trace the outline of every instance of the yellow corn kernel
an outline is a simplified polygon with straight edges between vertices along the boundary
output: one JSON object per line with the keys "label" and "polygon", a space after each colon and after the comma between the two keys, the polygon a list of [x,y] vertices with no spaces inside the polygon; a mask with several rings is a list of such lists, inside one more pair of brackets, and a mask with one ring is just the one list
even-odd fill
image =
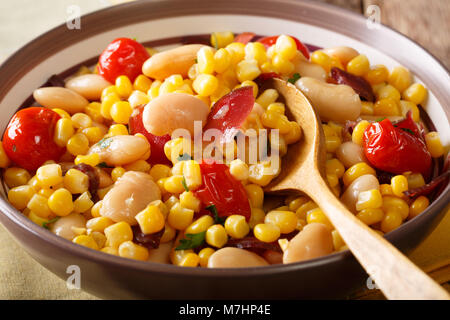
{"label": "yellow corn kernel", "polygon": [[198,256],[200,259],[199,263],[201,267],[207,267],[210,256],[215,252],[215,250],[211,248],[208,247],[203,249],[198,253]]}
{"label": "yellow corn kernel", "polygon": [[215,76],[208,74],[201,74],[194,80],[193,84],[193,88],[197,94],[198,93],[201,96],[209,96],[214,93],[214,92],[218,87],[219,83],[217,78]]}
{"label": "yellow corn kernel", "polygon": [[332,235],[334,250],[338,250],[343,246],[346,244],[340,235],[337,230],[333,230],[332,233]]}
{"label": "yellow corn kernel", "polygon": [[253,230],[254,236],[259,240],[263,242],[267,242],[268,243],[276,241],[280,236],[280,228],[274,224],[270,223],[269,224],[265,223],[261,223],[261,224],[256,225]]}
{"label": "yellow corn kernel", "polygon": [[159,96],[159,90],[162,83],[158,80],[157,80],[153,82],[150,88],[147,92],[147,94],[150,99],[150,100],[155,98]]}
{"label": "yellow corn kernel", "polygon": [[158,180],[157,179],[156,183],[160,190],[162,195],[164,195],[168,193],[168,191],[164,189],[164,184],[167,179],[168,178],[162,178]]}
{"label": "yellow corn kernel", "polygon": [[243,59],[244,59],[245,53],[245,46],[243,43],[233,42],[229,44],[224,48],[231,54],[232,58],[232,64],[236,64]]}
{"label": "yellow corn kernel", "polygon": [[374,169],[370,167],[367,163],[363,162],[361,162],[352,166],[348,169],[346,171],[343,176],[343,181],[345,186],[347,186],[351,184],[355,179],[363,175],[368,174],[376,175],[376,173]]}
{"label": "yellow corn kernel", "polygon": [[428,133],[425,136],[425,140],[427,148],[433,158],[437,158],[443,156],[444,152],[445,151],[440,139],[439,133],[433,131]]}
{"label": "yellow corn kernel", "polygon": [[327,217],[320,208],[316,208],[307,212],[306,220],[308,224],[313,223],[321,223],[327,227],[331,230],[335,229]]}
{"label": "yellow corn kernel", "polygon": [[419,215],[420,214],[429,206],[430,202],[428,198],[424,196],[419,196],[418,198],[414,200],[414,201],[410,206],[409,215],[409,219],[411,219]]}
{"label": "yellow corn kernel", "polygon": [[365,101],[361,101],[361,115],[373,115],[374,113],[374,103],[372,102]]}
{"label": "yellow corn kernel", "polygon": [[264,199],[264,192],[260,185],[254,184],[249,184],[244,186],[245,189],[250,203],[251,207],[256,208],[262,208]]}
{"label": "yellow corn kernel", "polygon": [[104,229],[104,233],[107,239],[107,246],[115,247],[115,248],[119,247],[120,244],[127,241],[131,241],[133,238],[133,233],[130,225],[126,222],[122,221],[109,226]]}
{"label": "yellow corn kernel", "polygon": [[94,239],[94,238],[88,235],[79,235],[72,240],[72,242],[89,248],[95,250],[99,250],[99,247],[97,243]]}
{"label": "yellow corn kernel", "polygon": [[124,135],[128,135],[128,131],[127,127],[123,124],[114,124],[112,125],[111,125],[108,131],[108,136]]}
{"label": "yellow corn kernel", "polygon": [[225,229],[222,225],[218,224],[211,226],[207,229],[205,239],[207,244],[214,247],[219,248],[223,247],[227,242],[228,241],[228,237],[227,233]]}
{"label": "yellow corn kernel", "polygon": [[425,181],[422,175],[423,174],[417,173],[415,174],[411,174],[407,176],[408,188],[409,189],[413,189],[421,187],[425,185]]}
{"label": "yellow corn kernel", "polygon": [[78,133],[74,135],[73,135],[68,141],[66,146],[68,151],[73,155],[75,156],[80,155],[85,155],[89,150],[89,141],[87,137],[83,134],[82,133]]}
{"label": "yellow corn kernel", "polygon": [[343,177],[343,176],[345,172],[345,168],[343,164],[337,159],[336,158],[332,158],[332,159],[326,161],[326,172],[329,174],[334,174],[339,178]]}
{"label": "yellow corn kernel", "polygon": [[295,68],[294,64],[290,61],[285,59],[279,55],[277,53],[272,59],[272,64],[274,68],[279,74],[287,76],[293,73]]}
{"label": "yellow corn kernel", "polygon": [[322,51],[318,50],[312,53],[310,59],[311,57],[311,62],[312,62],[319,65],[323,67],[327,73],[330,72],[331,67],[332,65],[332,61],[331,57]]}
{"label": "yellow corn kernel", "polygon": [[296,213],[297,217],[300,219],[306,220],[306,216],[308,212],[314,209],[318,208],[317,204],[310,200],[300,206],[297,210]]}
{"label": "yellow corn kernel", "polygon": [[44,223],[48,223],[49,221],[48,219],[41,217],[32,211],[30,211],[28,215],[28,218],[33,222],[42,227],[44,226]]}
{"label": "yellow corn kernel", "polygon": [[245,60],[256,60],[258,63],[258,65],[262,65],[263,63],[267,61],[267,57],[265,48],[263,44],[259,42],[250,42],[245,45]]}
{"label": "yellow corn kernel", "polygon": [[211,216],[207,215],[204,215],[193,222],[186,228],[185,233],[186,234],[195,234],[207,231],[207,229],[213,225],[214,224],[214,220]]}
{"label": "yellow corn kernel", "polygon": [[101,251],[105,253],[118,256],[119,255],[118,253],[118,249],[113,247],[105,247],[100,250]]}
{"label": "yellow corn kernel", "polygon": [[94,203],[91,199],[89,192],[83,192],[74,202],[74,212],[82,213],[86,212],[91,209],[94,204]]}
{"label": "yellow corn kernel", "polygon": [[87,191],[89,186],[89,178],[87,175],[80,171],[76,169],[69,169],[65,175],[63,180],[64,184],[64,187],[68,190],[73,194],[79,194],[83,193]]}
{"label": "yellow corn kernel", "polygon": [[150,89],[152,82],[149,78],[142,74],[138,76],[137,76],[134,81],[133,86],[134,89],[145,93]]}
{"label": "yellow corn kernel", "polygon": [[167,220],[170,226],[178,230],[183,230],[187,228],[192,222],[194,214],[193,210],[182,207],[180,203],[176,202],[170,209],[170,211]]}
{"label": "yellow corn kernel", "polygon": [[91,153],[93,154],[85,155],[86,156],[81,155],[77,156],[74,161],[75,164],[77,165],[83,163],[87,164],[93,167],[94,167],[100,163],[100,158],[99,154],[95,153]]}
{"label": "yellow corn kernel", "polygon": [[175,265],[179,266],[185,256],[190,253],[194,253],[193,250],[175,250],[175,248],[170,252],[169,256],[170,260],[173,265]]}
{"label": "yellow corn kernel", "polygon": [[185,190],[183,185],[184,177],[180,175],[175,175],[170,177],[169,177],[165,180],[164,185],[164,189],[169,192],[172,193],[180,193],[184,191]]}
{"label": "yellow corn kernel", "polygon": [[189,68],[188,73],[189,80],[190,78],[191,80],[196,78],[199,74],[198,69],[198,64],[194,64]]}
{"label": "yellow corn kernel", "polygon": [[422,104],[425,100],[428,94],[427,90],[422,84],[418,83],[414,83],[405,90],[402,95],[404,99],[413,103],[417,105],[418,104]]}
{"label": "yellow corn kernel", "polygon": [[358,123],[355,127],[352,133],[352,141],[356,144],[362,146],[363,146],[364,142],[364,133],[369,126],[371,125],[368,121],[364,120],[363,120],[359,122]]}
{"label": "yellow corn kernel", "polygon": [[384,217],[384,213],[382,209],[380,208],[367,208],[358,212],[356,216],[363,222],[367,225],[372,225],[382,221]]}
{"label": "yellow corn kernel", "polygon": [[230,162],[230,172],[233,177],[239,181],[248,179],[249,175],[249,169],[247,164],[241,160],[240,159],[236,159]]}
{"label": "yellow corn kernel", "polygon": [[330,187],[332,188],[338,185],[339,183],[339,179],[336,174],[329,174],[327,173],[326,175],[327,181]]}
{"label": "yellow corn kernel", "polygon": [[104,229],[115,223],[110,219],[107,217],[97,217],[95,218],[89,219],[86,223],[86,227],[91,230],[94,231],[100,232],[104,232]]}
{"label": "yellow corn kernel", "polygon": [[261,208],[253,208],[252,206],[251,211],[251,215],[250,219],[248,223],[251,229],[253,229],[257,224],[264,223],[265,213]]}
{"label": "yellow corn kernel", "polygon": [[403,192],[408,190],[408,182],[407,178],[403,175],[396,175],[398,176],[394,176],[391,180],[391,184],[392,190],[394,195],[398,197],[402,197],[404,196]]}
{"label": "yellow corn kernel", "polygon": [[200,261],[200,257],[197,254],[193,253],[187,253],[181,260],[178,265],[178,266],[189,267],[197,267]]}
{"label": "yellow corn kernel", "polygon": [[261,121],[264,126],[270,128],[275,129],[279,129],[280,134],[288,134],[292,127],[290,122],[286,116],[278,113],[279,112],[275,112],[265,111],[261,117]]}
{"label": "yellow corn kernel", "polygon": [[291,211],[280,211],[279,209],[268,212],[264,220],[264,224],[273,224],[277,226],[280,230],[280,232],[284,234],[292,232],[297,228],[298,219],[295,213]]}
{"label": "yellow corn kernel", "polygon": [[288,203],[289,212],[290,211],[296,212],[303,204],[304,204],[309,201],[307,197],[301,196],[303,197],[298,197]]}
{"label": "yellow corn kernel", "polygon": [[375,85],[380,84],[386,82],[389,76],[389,72],[387,68],[383,65],[376,65],[372,68],[371,68],[365,76],[365,78],[371,85]]}
{"label": "yellow corn kernel", "polygon": [[87,114],[83,113],[75,113],[71,118],[72,123],[73,127],[77,129],[79,128],[83,129],[92,126],[92,120]]}
{"label": "yellow corn kernel", "polygon": [[55,186],[63,182],[62,170],[60,165],[56,164],[47,164],[49,165],[44,165],[39,168],[36,172],[36,177],[38,181],[40,186],[43,188],[50,188],[51,186]]}
{"label": "yellow corn kernel", "polygon": [[273,112],[278,113],[282,115],[286,114],[285,113],[285,106],[283,103],[279,102],[274,102],[269,105],[266,110],[268,112]]}
{"label": "yellow corn kernel", "polygon": [[128,101],[132,109],[140,105],[144,105],[148,103],[150,100],[150,99],[147,94],[141,91],[137,90],[134,90],[130,96],[129,95]]}
{"label": "yellow corn kernel", "polygon": [[36,193],[33,187],[29,185],[24,185],[16,187],[15,187],[9,190],[8,193],[8,200],[16,209],[21,210],[25,209],[26,208],[28,203],[35,193]]}
{"label": "yellow corn kernel", "polygon": [[269,73],[274,72],[276,71],[274,67],[271,62],[272,61],[268,61],[264,63],[260,66],[260,68],[263,74],[264,73]]}
{"label": "yellow corn kernel", "polygon": [[400,116],[401,114],[399,106],[399,103],[395,100],[391,98],[386,98],[384,99],[378,100],[374,105],[374,115],[385,116]]}
{"label": "yellow corn kernel", "polygon": [[107,193],[108,193],[110,189],[111,190],[114,185],[114,184],[111,185],[107,187],[98,189],[97,191],[97,195],[99,198],[99,199],[103,200],[103,199]]}
{"label": "yellow corn kernel", "polygon": [[279,238],[278,243],[282,251],[285,252],[287,249],[289,244],[289,240],[285,239],[280,239]]}
{"label": "yellow corn kernel", "polygon": [[241,239],[245,237],[249,232],[250,228],[244,216],[240,215],[231,215],[226,218],[224,226],[227,233],[230,237],[237,239]]}
{"label": "yellow corn kernel", "polygon": [[72,124],[72,120],[69,118],[62,118],[57,121],[55,128],[54,135],[54,141],[57,145],[61,147],[65,147],[70,138],[74,135],[74,129]]}
{"label": "yellow corn kernel", "polygon": [[258,61],[253,59],[251,60],[243,60],[237,64],[236,69],[236,74],[237,78],[241,83],[248,80],[253,80],[258,77],[261,73],[261,72],[258,66]]}
{"label": "yellow corn kernel", "polygon": [[182,207],[193,210],[195,212],[200,212],[201,202],[197,197],[196,198],[193,192],[189,191],[184,191],[180,196],[180,203]]}
{"label": "yellow corn kernel", "polygon": [[162,243],[166,243],[173,240],[175,238],[176,234],[177,231],[168,224],[166,222],[163,234],[160,241]]}
{"label": "yellow corn kernel", "polygon": [[239,87],[241,87],[252,86],[253,90],[253,94],[255,98],[257,97],[259,89],[257,84],[253,81],[249,80],[245,80]]}
{"label": "yellow corn kernel", "polygon": [[99,249],[104,247],[107,240],[105,235],[103,233],[95,231],[89,233],[89,234],[94,240],[97,244],[99,248]]}
{"label": "yellow corn kernel", "polygon": [[223,32],[215,32],[211,33],[211,37],[210,40],[212,46],[216,48],[224,48],[228,45],[233,42],[234,38],[234,34],[230,31],[225,31]]}
{"label": "yellow corn kernel", "polygon": [[390,184],[381,184],[380,187],[380,192],[382,196],[388,195],[393,196],[394,196],[394,194],[392,188]]}
{"label": "yellow corn kernel", "polygon": [[82,130],[82,132],[88,139],[90,144],[94,144],[101,140],[103,137],[103,133],[101,128],[97,127],[90,127]]}
{"label": "yellow corn kernel", "polygon": [[197,53],[197,66],[199,73],[204,74],[212,74],[214,71],[214,51],[215,50],[210,47],[205,46],[200,49]]}
{"label": "yellow corn kernel", "polygon": [[48,201],[46,197],[43,196],[38,194],[34,194],[31,198],[27,204],[27,208],[33,212],[37,215],[42,218],[48,218],[52,213],[48,205]]}
{"label": "yellow corn kernel", "polygon": [[358,194],[358,198],[356,204],[356,209],[359,211],[366,209],[372,209],[379,208],[381,207],[383,202],[381,192],[377,189],[371,189],[373,190],[362,191]]}
{"label": "yellow corn kernel", "polygon": [[137,260],[144,261],[148,260],[149,254],[148,249],[142,246],[136,244],[131,241],[125,241],[120,244],[118,248],[118,253],[120,257],[122,257]]}
{"label": "yellow corn kernel", "polygon": [[388,83],[395,87],[398,91],[402,92],[404,91],[410,86],[411,82],[411,76],[409,70],[401,66],[396,66],[398,67],[393,68],[390,74],[388,79]]}
{"label": "yellow corn kernel", "polygon": [[113,104],[119,101],[120,101],[120,96],[119,98],[118,94],[112,93],[107,95],[102,99],[102,101],[100,111],[101,115],[106,119],[112,120],[110,113],[111,108]]}
{"label": "yellow corn kernel", "polygon": [[302,136],[302,129],[298,123],[294,121],[289,121],[289,131],[283,136],[286,143],[287,144],[291,144],[296,142],[300,140]]}
{"label": "yellow corn kernel", "polygon": [[399,227],[402,223],[402,218],[401,214],[397,211],[388,211],[383,218],[381,222],[381,230],[385,233],[387,233]]}
{"label": "yellow corn kernel", "polygon": [[115,84],[117,92],[122,98],[128,98],[131,93],[133,89],[133,86],[130,80],[127,76],[123,75],[116,78]]}
{"label": "yellow corn kernel", "polygon": [[0,168],[7,168],[11,163],[10,159],[8,157],[6,154],[5,150],[4,149],[3,144],[0,140]]}
{"label": "yellow corn kernel", "polygon": [[277,39],[275,45],[275,49],[274,49],[277,55],[279,55],[285,59],[290,60],[291,60],[296,56],[297,52],[297,45],[293,38],[289,36],[285,35],[280,35]]}
{"label": "yellow corn kernel", "polygon": [[369,61],[365,55],[358,55],[350,61],[348,62],[347,67],[347,72],[358,76],[362,76],[366,75],[369,71],[370,69],[370,65]]}
{"label": "yellow corn kernel", "polygon": [[95,218],[100,217],[100,209],[102,205],[102,201],[99,201],[95,203],[91,208],[91,216]]}
{"label": "yellow corn kernel", "polygon": [[[28,171],[22,168],[15,167],[11,167],[6,169],[3,177],[6,184],[9,188],[12,188],[23,185],[26,185],[27,183],[31,178],[31,176]],[[54,176],[49,174],[53,172],[48,172],[50,173],[46,176],[49,176],[52,180]],[[43,175],[41,178],[44,179]]]}
{"label": "yellow corn kernel", "polygon": [[231,62],[231,56],[227,50],[222,48],[221,47],[214,55],[214,68],[217,73],[223,73],[230,66]]}
{"label": "yellow corn kernel", "polygon": [[279,173],[280,169],[279,167],[275,167],[273,168],[271,167],[271,163],[267,161],[259,163],[251,165],[250,164],[249,171],[249,181],[254,184],[257,184],[263,187],[267,186],[274,177]]}
{"label": "yellow corn kernel", "polygon": [[407,218],[409,213],[409,207],[405,200],[396,197],[390,196],[383,196],[383,203],[382,207],[384,212],[388,213],[391,212],[398,212],[403,220]]}
{"label": "yellow corn kernel", "polygon": [[128,124],[128,122],[132,112],[132,109],[129,102],[127,101],[119,101],[114,103],[111,107],[110,112],[111,118],[117,123],[124,124]]}
{"label": "yellow corn kernel", "polygon": [[70,119],[71,118],[70,114],[66,111],[62,109],[58,108],[52,108],[52,112],[53,111],[57,113],[62,117],[60,118],[66,118]]}
{"label": "yellow corn kernel", "polygon": [[412,119],[416,122],[419,122],[420,120],[420,113],[419,109],[416,104],[413,103],[413,102],[402,100],[400,100],[400,105],[401,115],[404,117],[406,117],[408,112],[411,112]]}
{"label": "yellow corn kernel", "polygon": [[111,177],[113,181],[117,181],[126,171],[123,167],[115,167],[111,172]]}
{"label": "yellow corn kernel", "polygon": [[274,89],[265,89],[256,100],[256,102],[264,108],[267,109],[268,106],[273,103],[278,99],[279,95],[279,93]]}
{"label": "yellow corn kernel", "polygon": [[337,149],[342,143],[342,141],[340,137],[336,136],[325,137],[325,144],[327,152],[331,153],[335,153],[335,152]]}
{"label": "yellow corn kernel", "polygon": [[89,116],[92,120],[96,122],[101,123],[103,122],[103,117],[101,113],[101,103],[97,102],[92,102],[86,106],[84,110],[84,113]]}
{"label": "yellow corn kernel", "polygon": [[138,213],[135,217],[141,229],[144,234],[150,234],[158,232],[164,228],[165,222],[165,217],[161,212],[158,207],[150,205],[145,208],[145,209]]}
{"label": "yellow corn kernel", "polygon": [[60,188],[52,193],[52,194],[48,199],[48,206],[52,212],[59,216],[66,216],[73,211],[74,205],[72,199],[72,194],[68,190],[64,188]]}
{"label": "yellow corn kernel", "polygon": [[149,172],[149,171],[151,167],[149,163],[147,161],[143,160],[138,160],[134,162],[124,166],[124,170],[125,169],[128,171],[134,171],[145,172],[145,173]]}
{"label": "yellow corn kernel", "polygon": [[156,181],[160,180],[158,179],[169,177],[171,173],[171,169],[167,165],[157,164],[150,169],[150,174],[153,178]]}
{"label": "yellow corn kernel", "polygon": [[390,98],[398,102],[401,98],[401,95],[399,91],[393,86],[388,84],[380,88],[377,93],[377,99],[379,100],[383,99]]}
{"label": "yellow corn kernel", "polygon": [[103,90],[101,96],[101,101],[103,101],[103,100],[107,95],[111,94],[115,94],[115,95],[119,96],[119,94],[115,85],[110,85],[112,86],[109,86],[104,89]]}

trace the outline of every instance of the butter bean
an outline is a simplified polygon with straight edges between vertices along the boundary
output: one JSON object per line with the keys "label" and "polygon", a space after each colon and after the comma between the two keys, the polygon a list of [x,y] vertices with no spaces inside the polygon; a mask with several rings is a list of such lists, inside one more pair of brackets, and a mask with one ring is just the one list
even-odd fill
{"label": "butter bean", "polygon": [[361,110],[361,102],[359,96],[350,86],[344,85],[338,85],[326,83],[316,79],[308,77],[303,77],[297,81],[295,85],[301,90],[310,101],[319,114],[322,120],[331,121],[343,122],[347,120],[356,120],[360,114]]}
{"label": "butter bean", "polygon": [[333,249],[333,239],[330,230],[325,225],[318,223],[312,223],[305,226],[302,231],[289,241],[287,248],[283,255],[283,263],[292,263],[317,258],[332,253]]}
{"label": "butter bean", "polygon": [[66,88],[56,87],[46,87],[37,89],[33,92],[33,96],[36,101],[43,106],[49,108],[59,108],[64,110],[71,114],[74,114],[78,112],[83,112],[84,108],[89,104],[89,101],[75,91]]}
{"label": "butter bean", "polygon": [[332,56],[340,60],[340,61],[344,66],[348,64],[348,62],[352,60],[354,58],[359,55],[358,51],[350,47],[342,46],[337,46],[339,47],[335,47],[324,49],[322,51],[330,56]]}
{"label": "butter bean", "polygon": [[103,199],[100,211],[101,216],[107,217],[116,222],[124,221],[132,225],[136,225],[137,223],[135,216],[147,206],[152,201],[161,199],[161,194],[159,188],[153,180],[151,176],[145,173],[132,171],[128,171],[116,181],[113,187],[108,192]]}
{"label": "butter bean", "polygon": [[341,161],[346,168],[350,167],[357,163],[364,162],[368,162],[364,154],[364,150],[362,146],[358,145],[351,141],[348,141],[343,143],[337,148],[336,153],[337,158]]}
{"label": "butter bean", "polygon": [[97,74],[84,74],[86,75],[81,75],[73,78],[67,81],[65,87],[72,90],[82,95],[85,98],[92,101],[96,101],[100,100],[102,92],[106,87],[111,86],[111,83],[106,80],[101,76]]}
{"label": "butter bean", "polygon": [[298,51],[297,54],[292,61],[294,65],[294,73],[298,73],[302,77],[309,77],[326,82],[327,74],[324,68],[317,64],[313,63],[308,60],[306,60],[304,56]]}
{"label": "butter bean", "polygon": [[348,209],[356,214],[356,203],[360,192],[366,191],[374,189],[379,189],[379,181],[374,175],[368,174],[359,177],[352,182],[345,191],[341,197],[341,201],[345,204]]}
{"label": "butter bean", "polygon": [[53,233],[66,239],[71,241],[78,235],[74,233],[73,228],[85,228],[86,224],[86,221],[84,217],[78,213],[72,213],[68,215],[60,218],[55,222],[53,224],[50,229]]}
{"label": "butter bean", "polygon": [[263,266],[270,265],[267,261],[258,255],[252,252],[242,249],[230,247],[225,247],[227,248],[220,249],[213,253],[209,258],[207,268],[241,268],[250,267]]}
{"label": "butter bean", "polygon": [[149,256],[148,261],[151,262],[161,263],[166,264],[170,264],[170,254],[173,244],[172,242],[169,242],[165,243],[161,243],[157,249],[150,249],[149,252]]}
{"label": "butter bean", "polygon": [[104,162],[110,166],[120,166],[131,163],[138,160],[146,160],[150,153],[150,145],[147,140],[139,137],[128,135],[117,135],[101,140],[90,148],[89,154],[98,153],[100,157],[100,162]]}
{"label": "butter bean", "polygon": [[155,135],[161,136],[166,134],[170,134],[177,129],[187,129],[193,137],[194,131],[194,121],[201,121],[203,126],[206,122],[209,111],[209,107],[201,100],[191,95],[183,93],[169,93],[160,96],[152,100],[145,106],[142,117],[144,126],[147,131]]}
{"label": "butter bean", "polygon": [[158,80],[162,80],[173,74],[179,74],[186,78],[189,69],[195,62],[197,56],[197,52],[205,45],[194,44],[186,45],[169,50],[158,53],[152,56],[143,64],[142,71],[147,76]]}

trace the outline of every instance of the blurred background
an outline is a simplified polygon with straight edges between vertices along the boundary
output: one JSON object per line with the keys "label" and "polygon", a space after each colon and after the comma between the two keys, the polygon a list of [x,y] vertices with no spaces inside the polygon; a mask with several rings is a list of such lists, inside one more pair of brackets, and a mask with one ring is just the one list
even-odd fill
{"label": "blurred background", "polygon": [[[311,0],[330,3],[361,14],[370,14],[370,5],[379,5],[381,16],[381,22],[412,38],[427,49],[442,62],[450,70],[450,18],[450,0],[444,0],[318,0]],[[81,14],[87,13],[116,4],[127,2],[134,0],[21,0],[7,1],[0,1],[0,62],[24,44],[46,31],[66,21],[72,14],[68,10],[71,5],[77,5],[81,10]]]}

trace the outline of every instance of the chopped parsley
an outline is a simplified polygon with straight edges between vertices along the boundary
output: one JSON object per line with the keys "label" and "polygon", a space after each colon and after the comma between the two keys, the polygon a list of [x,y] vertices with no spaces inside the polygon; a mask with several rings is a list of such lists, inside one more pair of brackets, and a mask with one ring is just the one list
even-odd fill
{"label": "chopped parsley", "polygon": [[48,221],[49,222],[44,222],[42,223],[42,227],[46,228],[44,229],[49,229],[49,224],[51,224],[57,221],[60,217],[55,217],[55,218]]}
{"label": "chopped parsley", "polygon": [[102,162],[98,164],[97,163],[97,167],[102,168],[113,168],[115,167],[109,166],[105,163],[107,162]]}
{"label": "chopped parsley", "polygon": [[179,161],[192,160],[192,158],[189,154],[185,153],[182,155],[178,156],[177,160]]}
{"label": "chopped parsley", "polygon": [[298,73],[294,73],[291,79],[290,77],[287,81],[292,84],[296,84],[294,83],[301,78],[300,74]]}
{"label": "chopped parsley", "polygon": [[413,135],[415,135],[415,134],[411,129],[405,128],[400,128],[400,129]]}
{"label": "chopped parsley", "polygon": [[219,217],[217,209],[215,205],[213,204],[206,207],[204,208],[207,210],[211,212],[214,216],[214,223],[217,224],[223,224],[225,222],[225,218],[223,217]]}
{"label": "chopped parsley", "polygon": [[110,143],[111,145],[112,139],[108,138],[104,138],[97,143],[100,147],[101,148],[103,149],[109,147]]}
{"label": "chopped parsley", "polygon": [[186,234],[185,236],[186,238],[180,240],[180,245],[175,248],[175,250],[187,250],[196,248],[200,246],[204,243],[205,239],[206,231],[204,231],[199,233],[193,234]]}
{"label": "chopped parsley", "polygon": [[381,117],[383,118],[380,118],[374,121],[379,122],[380,122],[386,119],[386,117]]}
{"label": "chopped parsley", "polygon": [[186,192],[189,192],[189,189],[187,185],[185,177],[183,175],[182,184]]}

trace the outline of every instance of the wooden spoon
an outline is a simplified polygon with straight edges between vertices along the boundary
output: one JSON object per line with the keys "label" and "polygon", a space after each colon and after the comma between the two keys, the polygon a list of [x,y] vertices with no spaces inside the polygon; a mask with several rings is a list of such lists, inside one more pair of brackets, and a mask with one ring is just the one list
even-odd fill
{"label": "wooden spoon", "polygon": [[278,177],[264,189],[268,192],[285,193],[303,192],[316,202],[339,233],[353,254],[388,299],[450,299],[450,295],[399,251],[386,240],[362,222],[342,204],[331,191],[323,178],[325,170],[325,155],[324,136],[321,122],[314,109],[302,92],[292,85],[279,79],[273,79],[273,86],[285,98],[286,108],[295,121],[299,123],[303,130],[303,136],[300,142],[290,146],[288,154],[283,159],[283,169]]}

